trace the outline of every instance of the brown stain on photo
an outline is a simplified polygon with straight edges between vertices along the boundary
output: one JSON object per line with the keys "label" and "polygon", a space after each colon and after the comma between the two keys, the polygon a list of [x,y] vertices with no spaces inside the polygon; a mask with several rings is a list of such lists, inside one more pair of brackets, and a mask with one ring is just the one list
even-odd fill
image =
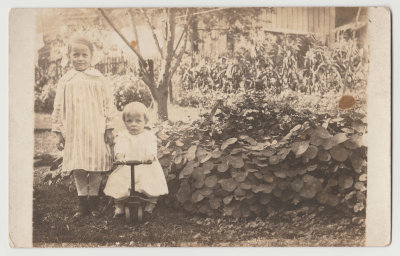
{"label": "brown stain on photo", "polygon": [[347,110],[353,108],[355,106],[356,102],[354,97],[350,95],[343,95],[341,99],[339,101],[339,105],[338,105],[341,110]]}

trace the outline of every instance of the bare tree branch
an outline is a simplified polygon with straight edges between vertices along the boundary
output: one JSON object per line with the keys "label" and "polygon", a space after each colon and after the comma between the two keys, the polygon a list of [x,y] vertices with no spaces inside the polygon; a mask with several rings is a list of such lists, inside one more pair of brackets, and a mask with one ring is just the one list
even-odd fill
{"label": "bare tree branch", "polygon": [[183,30],[176,46],[173,52],[173,55],[175,55],[176,51],[177,50],[184,35],[187,31],[189,24],[189,10],[187,7],[186,12],[185,23],[184,30]]}
{"label": "bare tree branch", "polygon": [[97,8],[108,23],[120,37],[128,46],[137,56],[141,65],[140,66],[143,73],[143,75],[142,79],[149,87],[149,88],[153,86],[154,88],[154,83],[152,83],[152,80],[154,80],[144,67],[147,65],[146,62],[139,52],[136,51],[136,49],[134,49],[126,38],[122,35],[109,18],[102,8]]}
{"label": "bare tree branch", "polygon": [[167,84],[167,79],[168,81],[171,66],[173,57],[174,42],[175,36],[175,10],[171,9],[172,10],[168,10],[168,19],[166,28],[169,30],[168,35],[167,41],[165,45],[165,52],[166,54],[163,60],[158,85],[164,84],[163,85]]}
{"label": "bare tree branch", "polygon": [[185,38],[184,43],[179,53],[176,57],[175,65],[173,67],[171,71],[169,76],[169,80],[171,80],[178,67],[181,62],[184,52],[185,52],[188,39],[188,34],[187,32]]}
{"label": "bare tree branch", "polygon": [[144,59],[141,55],[141,54],[136,51],[137,50],[133,48],[129,42],[119,31],[111,21],[107,15],[102,8],[98,8],[98,9],[102,15],[113,29],[129,47],[137,56],[142,64],[145,64],[145,60]]}
{"label": "bare tree branch", "polygon": [[189,9],[187,9],[186,13],[186,17],[185,19],[186,21],[184,29],[182,32],[181,36],[173,53],[174,57],[176,52],[176,51],[184,34],[185,34],[185,37],[184,44],[181,49],[179,53],[176,57],[175,64],[172,69],[169,76],[169,80],[171,80],[178,67],[181,62],[184,52],[185,52],[188,39],[188,33],[187,33],[189,25],[191,21],[191,18],[189,18]]}
{"label": "bare tree branch", "polygon": [[140,9],[141,13],[144,15],[146,22],[151,29],[152,35],[155,42],[157,48],[161,56],[162,59],[163,57],[163,53],[161,48],[160,45],[159,41],[156,34],[155,33],[155,28],[151,22],[149,17],[146,12],[142,9]]}
{"label": "bare tree branch", "polygon": [[137,50],[140,54],[140,48],[138,35],[137,28],[134,17],[133,9],[131,7],[128,12],[130,15],[132,25],[134,34],[135,35],[135,39],[137,44]]}

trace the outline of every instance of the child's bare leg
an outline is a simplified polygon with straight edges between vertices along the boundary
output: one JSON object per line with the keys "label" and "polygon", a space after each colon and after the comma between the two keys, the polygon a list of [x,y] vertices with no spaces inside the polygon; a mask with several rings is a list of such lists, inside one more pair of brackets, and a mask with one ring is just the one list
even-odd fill
{"label": "child's bare leg", "polygon": [[152,213],[154,209],[158,199],[158,197],[150,197],[148,198],[149,202],[146,202],[144,209],[144,211],[145,211],[150,214]]}
{"label": "child's bare leg", "polygon": [[119,200],[115,199],[114,202],[115,207],[114,218],[117,217],[122,216],[124,213],[124,207],[125,205],[123,200]]}
{"label": "child's bare leg", "polygon": [[87,172],[83,170],[74,170],[73,173],[74,178],[76,187],[77,189],[79,204],[79,208],[77,212],[75,213],[74,217],[80,217],[88,214],[88,203],[87,199],[88,195],[88,185]]}
{"label": "child's bare leg", "polygon": [[88,172],[88,191],[89,199],[88,197],[89,207],[89,211],[91,212],[92,216],[96,217],[100,214],[98,210],[98,199],[99,189],[101,184],[102,178],[102,176],[100,172]]}

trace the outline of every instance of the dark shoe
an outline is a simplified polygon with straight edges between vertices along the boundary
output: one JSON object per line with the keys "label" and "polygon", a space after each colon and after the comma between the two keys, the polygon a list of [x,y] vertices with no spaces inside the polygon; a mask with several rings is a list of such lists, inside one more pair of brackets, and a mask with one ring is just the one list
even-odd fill
{"label": "dark shoe", "polygon": [[89,210],[90,212],[93,217],[97,217],[100,216],[100,213],[98,209],[98,196],[89,196],[88,201],[89,206]]}
{"label": "dark shoe", "polygon": [[75,213],[73,217],[76,218],[80,218],[80,217],[88,215],[89,211],[88,205],[88,201],[86,196],[78,196],[79,204],[79,208],[77,212]]}

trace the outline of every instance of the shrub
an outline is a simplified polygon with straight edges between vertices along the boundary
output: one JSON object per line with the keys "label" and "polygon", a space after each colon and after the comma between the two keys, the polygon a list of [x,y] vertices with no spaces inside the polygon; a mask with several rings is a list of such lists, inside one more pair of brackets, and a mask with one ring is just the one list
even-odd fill
{"label": "shrub", "polygon": [[135,76],[131,74],[127,75],[123,75],[115,76],[111,78],[113,87],[114,102],[118,110],[122,110],[126,104],[131,103],[129,102],[137,101],[142,103],[148,107],[152,104],[152,97],[150,92],[140,79]]}
{"label": "shrub", "polygon": [[367,149],[364,143],[364,135],[366,131],[365,117],[353,111],[338,117],[326,115],[304,115],[290,109],[277,109],[273,106],[263,103],[263,96],[247,97],[233,106],[222,106],[213,123],[207,119],[186,126],[181,124],[172,127],[165,124],[158,133],[159,143],[159,159],[166,173],[170,190],[170,202],[177,207],[183,207],[186,211],[210,216],[217,215],[243,217],[263,215],[273,211],[276,207],[296,205],[305,202],[311,202],[316,205],[356,212],[364,212],[366,193],[366,171]]}

